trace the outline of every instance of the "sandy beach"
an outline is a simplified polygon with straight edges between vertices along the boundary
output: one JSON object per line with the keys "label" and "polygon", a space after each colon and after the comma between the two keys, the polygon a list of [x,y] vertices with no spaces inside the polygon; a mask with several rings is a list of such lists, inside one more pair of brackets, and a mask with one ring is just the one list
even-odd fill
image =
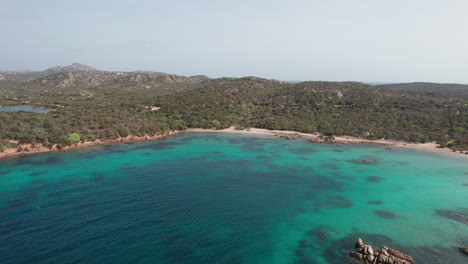
{"label": "sandy beach", "polygon": [[[430,151],[468,157],[468,155],[460,152],[455,152],[448,148],[439,148],[435,142],[431,142],[422,144],[410,143],[402,141],[388,140],[383,139],[375,140],[371,140],[353,137],[351,136],[344,136],[336,137],[333,143],[350,144],[376,144],[380,145],[410,148],[427,151]],[[256,135],[266,135],[287,137],[294,138],[304,138],[314,140],[320,136],[314,134],[304,133],[294,131],[280,130],[272,130],[256,128],[250,128],[242,130],[236,130],[234,126],[223,130],[203,129],[195,128],[186,130],[186,132],[200,132],[223,133],[232,133]]]}
{"label": "sandy beach", "polygon": [[[41,153],[63,151],[90,146],[128,142],[134,142],[152,140],[158,139],[182,133],[230,133],[254,135],[263,135],[284,137],[292,139],[297,138],[304,138],[313,141],[319,139],[318,135],[285,130],[272,130],[256,128],[250,128],[239,130],[234,127],[230,127],[222,130],[196,128],[192,128],[181,131],[172,131],[153,136],[148,135],[141,137],[131,136],[109,140],[98,140],[91,142],[82,142],[69,146],[63,146],[55,145],[50,148],[37,144],[34,147],[30,144],[23,144],[19,146],[23,149],[19,151],[15,148],[6,148],[0,155],[0,159],[14,156]],[[339,137],[335,137],[334,143],[349,144],[376,144],[380,145],[410,148],[427,151],[430,151],[468,157],[468,155],[445,148],[439,148],[435,142],[420,144],[409,143],[401,141],[387,140],[382,139],[378,140],[370,140],[348,136],[343,136]],[[18,143],[14,141],[9,141],[12,143]]]}

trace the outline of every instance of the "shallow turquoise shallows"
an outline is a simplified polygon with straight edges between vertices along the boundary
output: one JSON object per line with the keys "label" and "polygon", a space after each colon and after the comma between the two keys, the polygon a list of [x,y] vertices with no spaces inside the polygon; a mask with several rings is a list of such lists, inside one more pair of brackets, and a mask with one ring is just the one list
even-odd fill
{"label": "shallow turquoise shallows", "polygon": [[457,250],[456,246],[468,246],[468,163],[466,157],[396,148],[388,149],[382,146],[313,144],[305,140],[288,140],[276,137],[227,134],[191,133],[149,142],[100,146],[66,152],[12,158],[0,161],[0,263],[45,263],[49,264],[78,263],[237,263],[324,263],[337,264],[350,263],[347,256],[358,236],[375,247],[387,245],[413,256],[419,264],[468,263],[468,257]]}
{"label": "shallow turquoise shallows", "polygon": [[44,113],[49,112],[49,110],[36,108],[27,107],[13,106],[11,107],[0,107],[0,111],[14,111],[12,112],[24,111],[40,113]]}

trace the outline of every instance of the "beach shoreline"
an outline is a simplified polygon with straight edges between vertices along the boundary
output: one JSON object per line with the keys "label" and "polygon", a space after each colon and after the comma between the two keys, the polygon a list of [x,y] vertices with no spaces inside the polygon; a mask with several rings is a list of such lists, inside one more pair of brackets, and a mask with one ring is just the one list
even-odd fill
{"label": "beach shoreline", "polygon": [[[381,139],[377,140],[371,140],[349,136],[335,136],[334,142],[324,143],[325,144],[335,143],[344,144],[375,144],[377,145],[410,148],[419,150],[436,152],[468,157],[468,155],[466,154],[454,151],[448,148],[439,148],[435,142],[423,143],[410,143],[401,141]],[[278,136],[288,138],[304,138],[313,141],[318,139],[320,135],[284,130],[272,130],[256,128],[250,128],[241,130],[237,130],[234,126],[226,129],[220,130],[193,128],[184,131],[186,132],[201,133],[205,132],[216,133],[234,133],[238,134],[261,135]]]}
{"label": "beach shoreline", "polygon": [[[220,130],[196,128],[192,128],[184,130],[175,130],[152,136],[146,135],[141,137],[135,136],[130,136],[109,140],[101,140],[82,142],[68,146],[62,147],[56,144],[51,148],[40,145],[33,146],[30,144],[22,144],[14,148],[6,148],[0,155],[0,159],[17,156],[53,152],[59,152],[91,146],[131,142],[147,141],[164,138],[183,133],[222,133],[237,134],[256,135],[277,136],[291,139],[302,138],[310,140],[312,142],[319,139],[318,135],[294,131],[282,130],[272,130],[257,128],[249,128],[240,130],[233,127]],[[448,148],[439,148],[435,142],[425,143],[409,143],[401,141],[389,140],[382,139],[376,140],[371,140],[347,136],[335,136],[333,142],[323,144],[337,143],[342,144],[373,144],[386,146],[401,147],[434,152],[450,154],[460,156],[468,157],[467,154],[456,152]],[[22,151],[17,151],[18,147],[21,147]],[[12,143],[18,143],[14,141],[9,141]]]}

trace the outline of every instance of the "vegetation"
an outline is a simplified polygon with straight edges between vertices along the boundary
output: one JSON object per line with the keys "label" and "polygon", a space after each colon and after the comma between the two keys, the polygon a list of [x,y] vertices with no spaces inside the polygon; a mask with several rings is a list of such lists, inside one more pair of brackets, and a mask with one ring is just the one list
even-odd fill
{"label": "vegetation", "polygon": [[76,133],[73,133],[71,134],[64,139],[65,144],[69,146],[81,141],[81,139],[80,135]]}
{"label": "vegetation", "polygon": [[203,76],[187,77],[157,73],[140,72],[123,74],[103,72],[75,73],[66,72],[26,81],[10,81],[0,85],[0,105],[26,105],[46,107],[56,110],[45,114],[26,112],[0,112],[0,140],[17,140],[21,143],[41,144],[45,145],[60,144],[70,145],[80,141],[89,141],[111,139],[133,135],[139,136],[156,134],[193,127],[222,129],[229,126],[254,127],[270,129],[289,130],[312,133],[318,131],[330,140],[335,136],[347,135],[377,139],[382,138],[424,143],[434,141],[457,150],[468,150],[468,111],[467,90],[456,90],[456,96],[412,89],[408,90],[373,86],[352,82],[306,82],[294,84],[252,77],[211,79]]}
{"label": "vegetation", "polygon": [[17,144],[14,144],[7,141],[0,141],[0,152],[2,152],[7,148],[14,148],[18,146]]}

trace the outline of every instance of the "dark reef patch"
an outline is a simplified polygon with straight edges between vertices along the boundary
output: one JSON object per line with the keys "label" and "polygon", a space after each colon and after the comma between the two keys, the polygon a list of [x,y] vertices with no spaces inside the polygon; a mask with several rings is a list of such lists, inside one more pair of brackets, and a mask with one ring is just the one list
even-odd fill
{"label": "dark reef patch", "polygon": [[227,155],[226,155],[222,152],[218,151],[214,151],[210,153],[213,154],[217,156],[218,157],[227,157]]}
{"label": "dark reef patch", "polygon": [[343,179],[347,179],[352,180],[350,179],[355,179],[355,177],[351,176],[343,175],[338,176]]}
{"label": "dark reef patch", "polygon": [[220,141],[218,142],[224,141],[218,135],[212,134],[207,134],[199,135],[201,134],[195,135],[186,134],[184,135],[180,135],[178,136],[178,140],[184,142],[188,142],[194,140],[201,140],[199,139],[211,140]]}
{"label": "dark reef patch", "polygon": [[257,151],[261,150],[260,149],[260,147],[264,146],[272,140],[270,139],[265,138],[245,137],[241,137],[237,138],[228,138],[227,140],[230,144],[241,145],[240,147],[243,149]]}
{"label": "dark reef patch", "polygon": [[8,221],[4,221],[0,222],[0,238],[2,238],[9,235],[9,234],[22,229],[22,222],[18,220],[6,220]]}
{"label": "dark reef patch", "polygon": [[309,160],[309,158],[303,157],[302,156],[297,159],[305,160]]}
{"label": "dark reef patch", "polygon": [[94,152],[84,152],[86,153],[82,153],[76,154],[76,157],[79,159],[92,159],[98,156],[98,153]]}
{"label": "dark reef patch", "polygon": [[374,182],[378,182],[384,180],[385,180],[387,179],[382,177],[376,176],[370,176],[366,178],[368,180],[366,181]]}
{"label": "dark reef patch", "polygon": [[397,218],[397,215],[389,211],[385,210],[378,210],[374,211],[375,214],[381,218],[388,219],[393,219]]}
{"label": "dark reef patch", "polygon": [[322,206],[330,207],[335,208],[349,208],[353,206],[353,202],[350,200],[342,196],[332,196],[327,198],[326,198],[323,204],[319,205],[319,209]]}
{"label": "dark reef patch", "polygon": [[461,185],[466,186],[468,187],[468,183],[465,183]]}
{"label": "dark reef patch", "polygon": [[354,164],[365,165],[376,165],[380,163],[380,161],[373,159],[351,159],[349,160],[346,161]]}
{"label": "dark reef patch", "polygon": [[263,160],[263,161],[256,163],[258,164],[266,167],[272,170],[274,170],[278,168],[278,166],[266,160]]}
{"label": "dark reef patch", "polygon": [[299,155],[306,154],[312,154],[317,153],[317,150],[311,147],[308,147],[304,148],[290,149],[287,151],[293,154]]}
{"label": "dark reef patch", "polygon": [[90,175],[92,175],[92,180],[97,182],[101,181],[105,179],[105,174],[101,173],[94,172]]}
{"label": "dark reef patch", "polygon": [[346,150],[338,149],[333,149],[334,152],[340,152],[340,153],[345,151]]}
{"label": "dark reef patch", "polygon": [[468,216],[461,212],[447,210],[443,209],[438,209],[440,210],[436,210],[436,214],[442,217],[443,217],[460,222],[465,224],[468,225]]}
{"label": "dark reef patch", "polygon": [[334,170],[338,170],[339,168],[339,166],[333,164],[327,163],[324,163],[320,164],[320,167],[322,168]]}
{"label": "dark reef patch", "polygon": [[28,174],[33,177],[38,176],[43,174],[43,172],[33,172]]}
{"label": "dark reef patch", "polygon": [[[126,148],[125,149],[120,147],[119,144],[111,144],[109,145],[102,145],[101,148],[104,153],[127,153],[132,151],[134,149]],[[99,155],[103,153],[97,153],[95,152],[90,154],[94,154]]]}
{"label": "dark reef patch", "polygon": [[28,204],[38,196],[38,193],[34,192],[29,192],[10,202],[6,207],[1,210],[0,211],[0,218],[6,217],[11,215],[20,210],[25,208]]}
{"label": "dark reef patch", "polygon": [[381,163],[382,159],[379,158],[375,156],[369,155],[364,155],[356,159],[352,159],[346,160],[347,162],[360,165],[377,165]]}
{"label": "dark reef patch", "polygon": [[377,200],[374,200],[366,202],[369,204],[377,205],[381,205],[384,203],[381,201]]}
{"label": "dark reef patch", "polygon": [[185,234],[181,233],[175,233],[163,237],[163,242],[167,245],[173,244],[179,240],[186,238]]}
{"label": "dark reef patch", "polygon": [[62,162],[62,161],[59,157],[55,156],[51,156],[53,157],[44,158],[37,160],[30,157],[26,157],[22,158],[16,162],[16,165],[28,165],[41,166],[57,164]]}
{"label": "dark reef patch", "polygon": [[271,139],[264,138],[246,137],[241,137],[239,138],[230,138],[226,139],[230,144],[235,145],[239,148],[242,149],[254,152],[263,152],[265,151],[261,148],[271,141]]}
{"label": "dark reef patch", "polygon": [[0,175],[5,175],[10,173],[12,171],[10,170],[2,170],[4,171],[0,171]]}
{"label": "dark reef patch", "polygon": [[339,233],[334,229],[333,228],[326,226],[322,225],[308,231],[307,234],[312,240],[313,244],[308,244],[310,245],[308,246],[313,248],[326,246],[333,238],[331,234],[332,233]]}
{"label": "dark reef patch", "polygon": [[312,200],[319,194],[324,191],[328,191],[343,192],[344,190],[344,185],[343,183],[327,177],[320,175],[319,175],[308,178],[306,182],[307,186],[307,189],[304,194],[304,199],[308,200]]}
{"label": "dark reef patch", "polygon": [[311,166],[306,166],[303,168],[303,172],[306,173],[311,173],[315,171],[315,168]]}
{"label": "dark reef patch", "polygon": [[184,136],[179,138],[180,141],[187,142],[194,140],[200,139],[201,137],[197,135],[193,135],[195,136]]}
{"label": "dark reef patch", "polygon": [[177,146],[183,144],[180,142],[168,142],[163,141],[154,143],[148,144],[144,144],[140,146],[133,148],[133,150],[142,150],[146,149],[157,150],[161,150],[172,149]]}
{"label": "dark reef patch", "polygon": [[177,246],[166,247],[164,250],[163,255],[167,262],[168,263],[190,263],[192,258],[195,256],[193,251],[190,246],[190,245],[185,244],[180,246],[178,242]]}
{"label": "dark reef patch", "polygon": [[295,264],[317,264],[320,262],[317,262],[313,256],[305,255],[305,252],[301,252],[300,250],[296,251],[302,253],[302,255],[295,255],[299,258],[292,263]]}
{"label": "dark reef patch", "polygon": [[255,159],[267,159],[268,157],[264,155],[259,155],[255,157],[257,158]]}

